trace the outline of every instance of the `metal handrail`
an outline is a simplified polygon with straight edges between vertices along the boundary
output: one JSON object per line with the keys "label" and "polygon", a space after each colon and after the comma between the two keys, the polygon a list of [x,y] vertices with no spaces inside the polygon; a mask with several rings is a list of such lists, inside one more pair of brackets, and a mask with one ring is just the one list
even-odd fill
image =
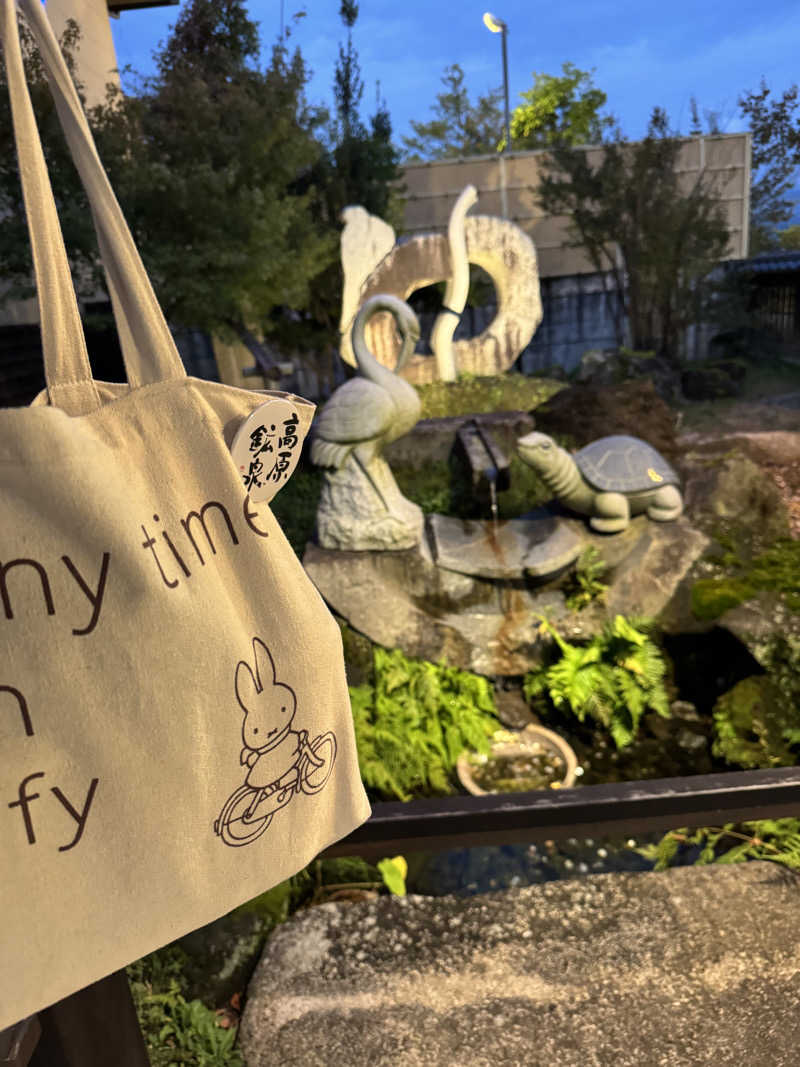
{"label": "metal handrail", "polygon": [[322,858],[352,855],[375,858],[397,853],[554,840],[586,834],[595,837],[649,833],[686,827],[755,821],[768,818],[800,817],[800,766],[596,785],[568,789],[485,796],[457,796],[373,804],[372,816],[352,833],[320,854]]}

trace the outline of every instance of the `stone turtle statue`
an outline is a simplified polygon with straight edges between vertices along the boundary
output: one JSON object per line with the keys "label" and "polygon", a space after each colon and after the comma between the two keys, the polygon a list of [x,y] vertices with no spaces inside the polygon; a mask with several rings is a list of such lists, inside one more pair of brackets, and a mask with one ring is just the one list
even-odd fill
{"label": "stone turtle statue", "polygon": [[672,521],[682,513],[683,507],[679,476],[661,455],[645,441],[631,436],[616,435],[597,439],[572,456],[543,433],[533,432],[517,440],[517,450],[520,458],[538,472],[544,482],[562,504],[571,510],[590,517],[590,527],[604,533],[618,532],[627,528],[631,516],[644,512],[654,521]]}

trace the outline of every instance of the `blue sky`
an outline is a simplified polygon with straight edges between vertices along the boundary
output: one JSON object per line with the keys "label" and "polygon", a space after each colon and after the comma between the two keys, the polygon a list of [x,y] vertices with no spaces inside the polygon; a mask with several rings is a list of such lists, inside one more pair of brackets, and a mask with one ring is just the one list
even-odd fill
{"label": "blue sky", "polygon": [[[653,105],[665,106],[673,126],[686,133],[690,122],[689,99],[694,94],[700,107],[719,111],[722,131],[733,132],[745,129],[736,101],[741,92],[758,89],[762,75],[776,97],[800,78],[800,5],[789,0],[775,0],[762,6],[737,0],[673,0],[669,4],[635,0],[578,0],[566,4],[528,0],[488,0],[509,26],[509,81],[511,109],[519,100],[518,94],[532,85],[532,71],[557,74],[566,60],[587,71],[595,67],[594,82],[608,97],[607,109],[619,119],[624,133],[633,140],[643,136]],[[502,83],[500,36],[490,33],[482,23],[483,4],[457,0],[362,0],[354,37],[365,84],[364,112],[373,111],[377,81],[390,108],[396,140],[410,132],[410,119],[428,120],[445,65],[458,62],[464,70],[472,98]],[[293,31],[292,42],[299,45],[314,74],[308,91],[312,101],[331,105],[333,72],[344,30],[338,16],[339,0],[283,0],[286,23],[301,6],[308,12]],[[130,64],[142,74],[152,70],[151,55],[177,17],[179,7],[127,11],[111,24],[120,67]],[[252,0],[246,7],[258,24],[266,52],[280,30],[281,0]]]}

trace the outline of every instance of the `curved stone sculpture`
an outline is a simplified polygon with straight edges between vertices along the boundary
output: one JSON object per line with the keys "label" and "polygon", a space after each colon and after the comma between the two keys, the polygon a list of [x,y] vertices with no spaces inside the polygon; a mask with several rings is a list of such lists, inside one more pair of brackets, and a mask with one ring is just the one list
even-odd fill
{"label": "curved stone sculpture", "polygon": [[627,529],[631,516],[646,512],[651,520],[666,522],[678,518],[683,510],[679,476],[661,455],[643,440],[625,435],[614,435],[594,441],[572,456],[543,433],[533,432],[517,440],[517,451],[523,461],[536,470],[548,487],[566,508],[590,516],[590,526],[599,532],[614,533]]}
{"label": "curved stone sculpture", "polygon": [[478,196],[474,186],[470,185],[463,190],[451,213],[448,228],[448,244],[450,253],[451,273],[446,286],[443,308],[436,320],[431,333],[431,347],[437,362],[438,377],[445,381],[456,381],[457,371],[453,345],[453,335],[465,308],[469,287],[469,263],[466,244],[465,217],[469,209],[477,202]]}
{"label": "curved stone sculpture", "polygon": [[[510,367],[527,344],[543,319],[536,252],[532,240],[513,222],[488,216],[469,216],[464,219],[464,234],[468,261],[481,267],[491,276],[497,295],[497,314],[487,328],[476,337],[452,343],[456,371],[485,375],[500,373]],[[354,366],[356,361],[347,337],[360,303],[379,293],[390,293],[405,301],[418,288],[452,279],[453,267],[448,237],[443,234],[425,234],[403,241],[381,255],[388,242],[387,224],[359,208],[348,208],[343,212],[342,257],[346,290],[342,311],[340,351],[344,360]],[[389,315],[378,315],[368,324],[367,341],[377,360],[386,366],[394,366],[399,348]],[[405,379],[419,385],[437,380],[439,373],[436,359],[419,355],[411,357],[402,372]]]}
{"label": "curved stone sculpture", "polygon": [[401,369],[411,354],[419,337],[419,323],[411,307],[392,295],[377,295],[368,300],[357,313],[352,333],[352,344],[360,375],[336,389],[312,425],[311,459],[316,465],[327,468],[317,512],[317,540],[322,548],[361,550],[412,548],[420,542],[424,518],[420,508],[403,497],[381,452],[384,446],[409,432],[419,419],[422,405],[414,387],[376,360],[369,351],[364,331],[371,317],[388,311],[400,330],[402,341],[396,369]]}

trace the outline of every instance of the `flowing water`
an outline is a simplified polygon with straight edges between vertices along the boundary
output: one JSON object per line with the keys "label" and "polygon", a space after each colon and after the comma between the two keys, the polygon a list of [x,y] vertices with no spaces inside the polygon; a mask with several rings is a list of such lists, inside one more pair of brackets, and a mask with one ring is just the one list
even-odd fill
{"label": "flowing water", "polygon": [[494,533],[496,537],[498,526],[498,512],[496,486],[496,475],[492,474],[490,477],[489,484],[492,520]]}

